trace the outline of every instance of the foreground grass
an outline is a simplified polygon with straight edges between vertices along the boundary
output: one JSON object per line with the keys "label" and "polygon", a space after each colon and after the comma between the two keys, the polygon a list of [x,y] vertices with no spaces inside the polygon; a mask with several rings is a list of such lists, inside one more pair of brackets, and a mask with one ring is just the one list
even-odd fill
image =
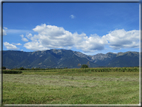
{"label": "foreground grass", "polygon": [[58,72],[40,72],[42,71],[32,72],[25,71],[21,74],[3,74],[3,104],[138,104],[139,102],[139,72],[79,72]]}

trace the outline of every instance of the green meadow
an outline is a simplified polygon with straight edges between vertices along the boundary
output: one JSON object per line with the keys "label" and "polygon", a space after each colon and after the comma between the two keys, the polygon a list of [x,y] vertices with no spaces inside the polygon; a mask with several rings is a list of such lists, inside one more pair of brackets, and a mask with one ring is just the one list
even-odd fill
{"label": "green meadow", "polygon": [[4,73],[7,70],[3,70],[3,100],[2,99],[3,104],[139,104],[139,68],[137,67],[126,67],[122,68],[91,68],[69,69],[60,69],[38,70],[19,70],[23,72],[15,74],[9,73]]}

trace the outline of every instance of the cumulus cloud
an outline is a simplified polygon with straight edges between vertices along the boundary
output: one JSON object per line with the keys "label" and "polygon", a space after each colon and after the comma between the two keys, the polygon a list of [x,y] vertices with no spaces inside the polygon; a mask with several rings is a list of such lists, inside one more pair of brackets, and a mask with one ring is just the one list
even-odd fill
{"label": "cumulus cloud", "polygon": [[70,15],[70,16],[73,20],[75,17],[74,15]]}
{"label": "cumulus cloud", "polygon": [[24,38],[24,35],[19,35],[22,37],[22,41],[27,42],[29,40],[26,38]]}
{"label": "cumulus cloud", "polygon": [[8,49],[18,49],[16,46],[7,42],[4,42],[4,46]]}
{"label": "cumulus cloud", "polygon": [[109,41],[109,46],[114,49],[130,48],[139,48],[139,31],[137,30],[126,31],[123,29],[119,29],[121,30],[116,30],[112,31],[108,34],[104,36],[105,39]]}
{"label": "cumulus cloud", "polygon": [[[97,50],[102,50],[106,49],[106,45],[113,49],[132,48],[138,48],[139,46],[139,31],[137,30],[126,31],[123,29],[116,30],[112,31],[105,35],[101,36],[100,36],[96,34],[92,34],[89,36],[88,36],[84,33],[78,34],[77,32],[73,33],[70,32],[66,30],[62,27],[55,26],[43,24],[41,25],[39,25],[34,28],[33,31],[37,32],[38,34],[33,35],[30,33],[26,35],[27,38],[31,40],[31,42],[28,42],[24,44],[24,47],[28,48],[26,49],[37,50],[44,50],[58,48],[68,49],[75,48],[80,49],[85,52],[93,52]],[[21,35],[22,38],[24,38],[24,35]]]}
{"label": "cumulus cloud", "polygon": [[31,35],[33,34],[29,33],[25,36],[29,39],[33,36]]}
{"label": "cumulus cloud", "polygon": [[54,26],[43,24],[40,26],[36,26],[33,30],[36,32],[38,32],[38,35],[31,36],[31,42],[26,43],[24,46],[28,49],[36,50],[38,49],[42,50],[52,48],[65,48],[69,46],[72,46],[74,44],[72,39],[73,39],[72,37],[72,33],[68,31],[64,30],[64,28],[60,27]]}
{"label": "cumulus cloud", "polygon": [[84,34],[85,36],[84,37],[84,41],[82,38],[82,43],[80,40],[80,44],[76,43],[76,47],[79,49],[81,49],[85,52],[90,52],[88,51],[92,52],[91,51],[99,50],[103,50],[105,48],[105,44],[107,44],[107,40],[104,39],[106,38],[101,37],[96,34],[90,35],[89,37]]}

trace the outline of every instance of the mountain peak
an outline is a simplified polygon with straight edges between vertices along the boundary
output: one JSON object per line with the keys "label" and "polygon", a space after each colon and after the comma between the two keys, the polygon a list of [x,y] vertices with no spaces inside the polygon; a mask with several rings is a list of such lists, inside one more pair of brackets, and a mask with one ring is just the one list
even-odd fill
{"label": "mountain peak", "polygon": [[52,52],[57,54],[62,52],[62,50],[57,49],[53,49],[51,50]]}

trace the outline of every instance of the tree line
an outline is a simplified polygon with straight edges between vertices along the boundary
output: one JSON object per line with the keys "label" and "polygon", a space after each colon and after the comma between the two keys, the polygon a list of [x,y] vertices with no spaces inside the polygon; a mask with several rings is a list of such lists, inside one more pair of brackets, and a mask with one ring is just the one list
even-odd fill
{"label": "tree line", "polygon": [[[41,67],[35,68],[27,68],[22,67],[18,68],[13,68],[13,70],[42,70],[55,69],[67,69],[69,67],[59,68],[39,68]],[[80,66],[82,67],[80,68],[88,68],[88,65],[84,64]],[[7,67],[3,67],[1,68],[5,70],[6,68]]]}

